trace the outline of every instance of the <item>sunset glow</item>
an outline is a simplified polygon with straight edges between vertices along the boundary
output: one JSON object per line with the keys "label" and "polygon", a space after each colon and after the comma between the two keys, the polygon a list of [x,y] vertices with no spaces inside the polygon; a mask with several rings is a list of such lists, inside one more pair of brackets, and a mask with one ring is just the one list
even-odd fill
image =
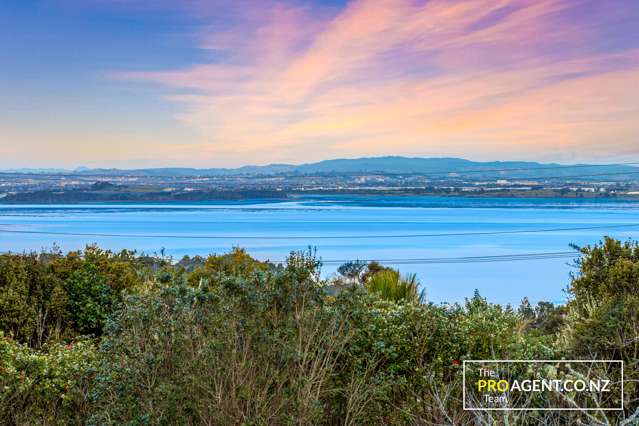
{"label": "sunset glow", "polygon": [[[457,156],[479,160],[508,159],[605,162],[635,159],[639,149],[639,29],[632,24],[639,18],[639,4],[635,1],[514,1],[370,0],[343,2],[268,1],[166,1],[156,2],[104,0],[62,1],[0,12],[11,25],[0,30],[0,42],[13,55],[13,64],[4,70],[0,87],[5,99],[0,107],[0,167],[44,166],[73,167],[82,165],[129,167],[182,165],[208,167],[279,162],[299,163],[332,158],[382,155]],[[55,43],[59,63],[46,70],[33,56]],[[35,12],[50,25],[20,29],[20,20]],[[115,53],[119,37],[128,45],[126,52]]]}

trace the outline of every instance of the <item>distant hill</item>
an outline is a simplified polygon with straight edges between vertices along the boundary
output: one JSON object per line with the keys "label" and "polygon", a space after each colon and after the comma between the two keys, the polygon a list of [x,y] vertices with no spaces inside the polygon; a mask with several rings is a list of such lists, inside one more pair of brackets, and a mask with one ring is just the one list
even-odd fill
{"label": "distant hill", "polygon": [[504,161],[478,162],[457,158],[416,158],[395,156],[366,158],[329,160],[297,166],[295,170],[301,173],[368,173],[411,174],[418,173],[444,177],[448,175],[454,176],[457,172],[479,178],[502,176],[506,178],[537,177],[585,175],[593,174],[602,175],[608,173],[618,174],[627,173],[633,174],[639,172],[639,167],[624,165],[590,165],[584,164],[562,165],[554,163],[545,163],[518,161]]}
{"label": "distant hill", "polygon": [[303,173],[340,173],[363,172],[373,173],[378,172],[399,174],[404,173],[432,173],[486,169],[502,168],[543,167],[540,163],[526,162],[478,162],[457,158],[418,158],[395,156],[377,157],[351,159],[341,159],[329,160],[297,166],[296,170]]}
{"label": "distant hill", "polygon": [[71,171],[63,171],[56,169],[32,169],[12,170],[11,173],[58,173],[88,175],[119,176],[202,176],[302,174],[336,174],[357,173],[416,174],[453,175],[457,173],[468,174],[477,178],[485,177],[489,178],[502,177],[507,178],[580,176],[595,174],[599,177],[608,173],[615,175],[615,180],[625,179],[623,174],[630,173],[627,177],[638,178],[639,167],[627,165],[562,165],[554,163],[546,163],[515,161],[502,161],[478,162],[457,158],[428,158],[393,156],[347,159],[335,159],[299,165],[283,164],[274,164],[262,166],[245,166],[237,168],[212,168],[206,169],[180,168],[114,169],[93,169],[81,168]]}

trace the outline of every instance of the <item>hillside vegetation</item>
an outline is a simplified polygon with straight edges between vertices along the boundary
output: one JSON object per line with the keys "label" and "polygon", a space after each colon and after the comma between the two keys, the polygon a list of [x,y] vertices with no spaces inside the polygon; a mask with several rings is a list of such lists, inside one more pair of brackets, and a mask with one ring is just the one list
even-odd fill
{"label": "hillside vegetation", "polygon": [[[639,410],[639,249],[638,244],[607,239],[598,245],[584,248],[569,289],[570,302],[563,307],[544,302],[532,307],[525,299],[518,308],[490,303],[477,292],[462,304],[436,304],[426,301],[416,278],[377,264],[346,263],[335,279],[320,279],[320,263],[312,253],[292,253],[284,266],[258,261],[239,248],[226,255],[180,259],[178,263],[162,255],[148,256],[129,251],[114,253],[91,245],[81,252],[62,253],[58,251],[0,255],[0,423],[11,425],[121,424],[138,425],[357,425],[510,424],[635,424]],[[625,411],[487,412],[463,411],[461,397],[462,361],[468,359],[620,359],[626,362]]]}

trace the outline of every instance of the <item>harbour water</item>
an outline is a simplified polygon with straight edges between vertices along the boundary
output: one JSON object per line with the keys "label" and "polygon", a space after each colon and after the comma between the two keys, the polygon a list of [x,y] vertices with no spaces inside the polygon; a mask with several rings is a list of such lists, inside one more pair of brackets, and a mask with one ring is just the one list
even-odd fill
{"label": "harbour water", "polygon": [[[126,248],[149,253],[164,251],[173,257],[226,252],[235,246],[246,248],[254,257],[276,261],[284,260],[290,251],[315,247],[318,256],[327,261],[322,270],[324,276],[332,276],[340,260],[363,259],[395,260],[388,263],[404,272],[416,272],[429,300],[437,303],[462,301],[476,290],[493,302],[517,304],[526,295],[531,301],[546,300],[560,302],[564,300],[570,272],[575,270],[570,258],[450,263],[439,263],[432,259],[510,255],[570,251],[570,244],[585,245],[597,243],[606,235],[621,239],[639,238],[639,202],[612,200],[465,198],[443,197],[307,196],[285,201],[253,200],[234,202],[178,204],[5,205],[0,205],[0,251],[26,251],[46,249],[56,245],[65,250],[80,249],[90,242],[114,250]],[[428,259],[411,262],[394,261],[402,259]]]}

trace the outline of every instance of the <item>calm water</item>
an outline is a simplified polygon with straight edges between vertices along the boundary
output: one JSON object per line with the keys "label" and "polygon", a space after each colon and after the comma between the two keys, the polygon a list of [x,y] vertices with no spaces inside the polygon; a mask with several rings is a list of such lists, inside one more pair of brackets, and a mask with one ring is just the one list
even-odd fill
{"label": "calm water", "polygon": [[[151,253],[164,248],[168,254],[176,256],[227,252],[232,246],[241,246],[260,259],[282,260],[292,250],[316,247],[318,255],[325,260],[427,258],[498,255],[570,250],[570,242],[582,245],[597,243],[605,234],[623,239],[639,237],[639,226],[617,227],[639,223],[639,202],[583,201],[552,199],[476,199],[429,197],[345,197],[302,197],[288,202],[250,201],[229,203],[140,205],[118,204],[42,206],[38,205],[10,206],[0,204],[0,230],[54,232],[60,235],[0,233],[0,251],[40,250],[56,244],[64,250],[77,249],[93,242],[110,249],[132,248]],[[570,258],[527,261],[455,264],[423,264],[397,265],[402,271],[417,273],[431,301],[461,301],[476,289],[493,301],[517,304],[524,295],[533,300],[562,301],[571,269]],[[609,226],[618,228],[540,233],[399,238],[386,237],[390,235],[478,232],[598,226]],[[119,234],[123,236],[70,236],[63,233],[88,233]],[[323,267],[324,275],[330,276],[337,267],[331,264]],[[339,238],[345,236],[377,235],[377,238]],[[191,236],[221,237],[215,239],[195,238]]]}

